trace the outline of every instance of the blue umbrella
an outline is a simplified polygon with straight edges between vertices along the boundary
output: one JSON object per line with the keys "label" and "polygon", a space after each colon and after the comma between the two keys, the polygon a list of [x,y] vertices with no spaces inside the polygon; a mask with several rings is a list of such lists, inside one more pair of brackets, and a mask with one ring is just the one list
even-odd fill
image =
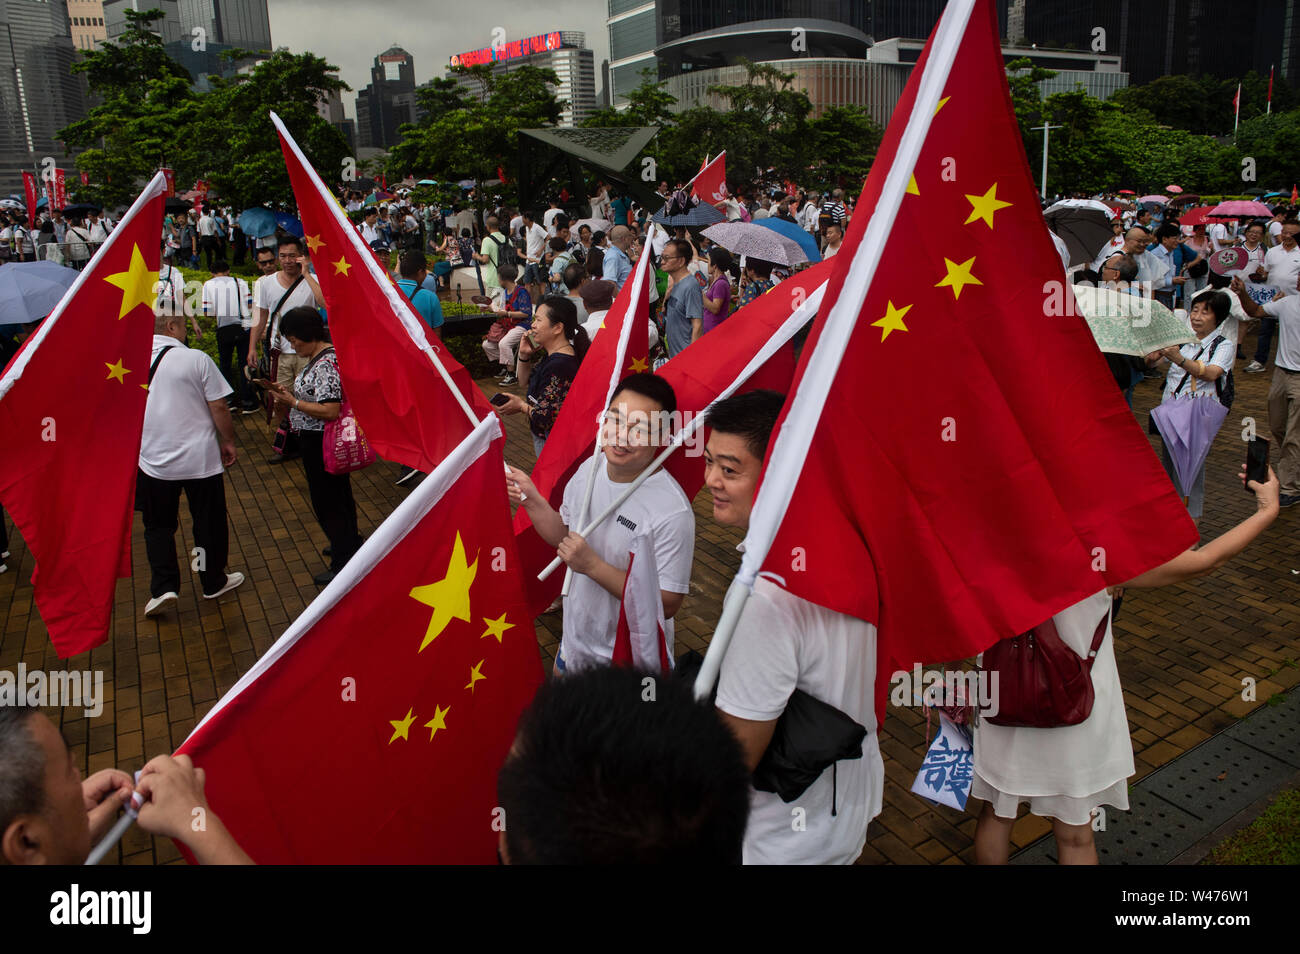
{"label": "blue umbrella", "polygon": [[808,260],[815,263],[821,261],[821,254],[815,239],[808,231],[802,228],[795,223],[773,217],[769,217],[754,220],[753,224],[770,229],[798,243],[808,255]]}
{"label": "blue umbrella", "polygon": [[16,325],[37,320],[52,312],[80,273],[51,261],[11,263],[0,266],[0,325]]}
{"label": "blue umbrella", "polygon": [[245,235],[256,238],[267,236],[274,234],[276,227],[276,219],[271,210],[264,207],[254,207],[246,210],[240,214],[237,225]]}
{"label": "blue umbrella", "polygon": [[301,222],[296,218],[284,212],[277,211],[273,213],[274,220],[279,227],[284,228],[287,232],[300,238],[304,236],[304,229]]}
{"label": "blue umbrella", "polygon": [[1165,402],[1152,409],[1151,414],[1168,451],[1176,473],[1179,492],[1185,496],[1189,494],[1197,475],[1203,467],[1210,448],[1227,414],[1227,408],[1211,398],[1195,398],[1189,395]]}
{"label": "blue umbrella", "polygon": [[668,227],[693,227],[713,224],[725,221],[725,215],[711,205],[700,203],[684,214],[667,216],[662,210],[652,216],[652,221]]}

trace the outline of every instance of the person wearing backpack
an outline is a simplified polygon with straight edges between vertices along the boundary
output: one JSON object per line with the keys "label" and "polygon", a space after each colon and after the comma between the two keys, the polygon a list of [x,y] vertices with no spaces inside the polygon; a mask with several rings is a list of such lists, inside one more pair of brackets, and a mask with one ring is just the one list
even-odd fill
{"label": "person wearing backpack", "polygon": [[[1233,402],[1234,390],[1232,371],[1236,356],[1236,343],[1221,333],[1221,326],[1230,313],[1230,300],[1224,291],[1207,291],[1196,297],[1189,312],[1189,320],[1196,340],[1147,355],[1146,360],[1149,367],[1164,359],[1170,362],[1162,402],[1169,403],[1189,393],[1195,399],[1213,400],[1230,409]],[[1204,500],[1204,463],[1189,488],[1180,486],[1167,444],[1162,451],[1162,463],[1179,493],[1187,498],[1189,514],[1195,521],[1202,516]]]}

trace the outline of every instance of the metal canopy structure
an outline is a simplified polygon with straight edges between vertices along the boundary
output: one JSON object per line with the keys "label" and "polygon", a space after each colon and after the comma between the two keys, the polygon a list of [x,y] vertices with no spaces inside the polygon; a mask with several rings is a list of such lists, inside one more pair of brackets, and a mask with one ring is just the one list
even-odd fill
{"label": "metal canopy structure", "polygon": [[641,179],[641,169],[629,167],[660,129],[656,126],[640,127],[556,127],[519,130],[519,199],[522,208],[534,207],[543,198],[552,178],[563,182],[571,195],[582,200],[584,209],[590,214],[583,168],[592,169],[635,199],[644,207],[652,209],[661,203],[654,192],[658,179],[649,182]]}

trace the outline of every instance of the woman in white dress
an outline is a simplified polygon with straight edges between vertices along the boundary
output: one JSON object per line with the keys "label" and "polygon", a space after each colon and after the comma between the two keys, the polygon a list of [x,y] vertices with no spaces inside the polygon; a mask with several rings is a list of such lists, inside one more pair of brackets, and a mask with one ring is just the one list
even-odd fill
{"label": "woman in white dress", "polygon": [[[1052,819],[1060,864],[1097,864],[1091,821],[1093,810],[1102,805],[1128,810],[1127,779],[1136,771],[1115,658],[1110,620],[1091,673],[1095,697],[1090,717],[1077,725],[1052,728],[1004,727],[980,719],[975,735],[974,776],[971,795],[984,801],[975,836],[976,861],[981,864],[1004,864],[1008,860],[1012,828],[1020,804],[1028,801],[1030,813]],[[1192,549],[1126,583],[1125,588],[1152,588],[1207,575],[1239,553],[1274,520],[1279,512],[1279,481],[1270,469],[1268,483],[1249,482],[1256,495],[1257,511],[1232,529],[1200,549]],[[1085,658],[1099,619],[1110,612],[1111,594],[1104,589],[1052,617],[1061,640]]]}

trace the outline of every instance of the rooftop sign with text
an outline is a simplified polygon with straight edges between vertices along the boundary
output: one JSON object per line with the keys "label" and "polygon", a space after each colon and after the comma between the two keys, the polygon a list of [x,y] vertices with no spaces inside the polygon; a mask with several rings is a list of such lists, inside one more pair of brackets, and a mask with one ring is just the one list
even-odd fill
{"label": "rooftop sign with text", "polygon": [[514,59],[529,55],[558,49],[562,47],[561,33],[556,31],[490,47],[484,48],[451,56],[450,66],[468,66]]}

